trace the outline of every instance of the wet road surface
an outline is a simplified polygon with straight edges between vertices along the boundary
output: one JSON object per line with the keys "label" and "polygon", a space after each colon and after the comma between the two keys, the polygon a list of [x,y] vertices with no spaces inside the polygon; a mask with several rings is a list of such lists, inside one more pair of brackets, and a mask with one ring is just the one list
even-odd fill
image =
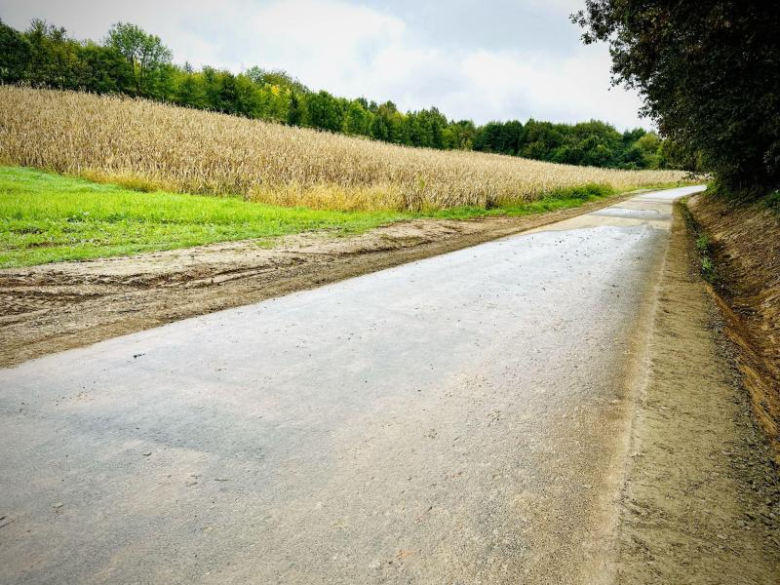
{"label": "wet road surface", "polygon": [[614,577],[615,500],[623,473],[634,386],[641,377],[638,355],[668,237],[672,200],[697,188],[645,194],[606,209],[517,236],[246,307],[195,318],[0,370],[0,583],[138,583],[361,583],[610,583]]}

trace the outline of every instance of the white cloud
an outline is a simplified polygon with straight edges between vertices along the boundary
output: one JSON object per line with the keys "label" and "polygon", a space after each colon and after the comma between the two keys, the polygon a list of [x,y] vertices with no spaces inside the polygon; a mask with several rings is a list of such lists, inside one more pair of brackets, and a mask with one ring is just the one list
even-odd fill
{"label": "white cloud", "polygon": [[[534,118],[570,122],[586,120],[592,118],[605,119],[623,128],[638,124],[637,111],[642,104],[636,94],[617,88],[610,90],[610,60],[608,52],[602,47],[583,47],[574,54],[563,59],[550,59],[541,55],[517,53],[505,53],[478,51],[466,57],[463,64],[464,72],[474,88],[483,88],[485,111],[499,118],[501,113],[521,108]],[[545,116],[539,116],[535,112],[544,112]]]}
{"label": "white cloud", "polygon": [[[451,118],[470,118],[480,123],[493,119],[545,119],[570,122],[595,118],[606,120],[621,128],[644,124],[637,119],[639,97],[618,87],[609,92],[609,55],[604,46],[584,47],[575,42],[580,33],[566,17],[579,7],[579,0],[530,1],[501,4],[502,10],[525,10],[517,15],[517,43],[507,47],[514,34],[506,35],[506,22],[501,23],[504,36],[501,48],[490,42],[492,26],[481,4],[460,0],[460,15],[447,12],[448,4],[441,4],[441,19],[469,19],[469,10],[479,11],[481,25],[466,37],[459,33],[440,42],[434,40],[415,17],[413,3],[405,8],[403,18],[392,12],[392,6],[349,2],[345,0],[225,0],[219,4],[202,0],[111,2],[76,0],[66,3],[47,0],[8,0],[0,15],[13,26],[22,27],[35,15],[67,28],[78,37],[102,38],[111,23],[121,20],[133,22],[162,37],[174,52],[175,61],[229,68],[235,71],[254,65],[285,69],[314,89],[325,89],[337,95],[394,101],[403,109],[417,109],[434,105]],[[522,30],[530,15],[555,30],[545,37],[545,30]]]}

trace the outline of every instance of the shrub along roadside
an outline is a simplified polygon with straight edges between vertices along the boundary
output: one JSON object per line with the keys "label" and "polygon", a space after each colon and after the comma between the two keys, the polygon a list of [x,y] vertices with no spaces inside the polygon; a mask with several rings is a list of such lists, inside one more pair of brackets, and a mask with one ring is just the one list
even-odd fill
{"label": "shrub along roadside", "polygon": [[766,197],[765,202],[767,206],[775,212],[780,213],[780,190],[776,190],[771,193]]}
{"label": "shrub along roadside", "polygon": [[689,231],[695,239],[695,245],[700,259],[701,271],[702,277],[711,284],[715,284],[720,280],[713,261],[712,246],[710,238],[696,220],[687,205],[686,200],[681,200],[676,203],[680,208]]}

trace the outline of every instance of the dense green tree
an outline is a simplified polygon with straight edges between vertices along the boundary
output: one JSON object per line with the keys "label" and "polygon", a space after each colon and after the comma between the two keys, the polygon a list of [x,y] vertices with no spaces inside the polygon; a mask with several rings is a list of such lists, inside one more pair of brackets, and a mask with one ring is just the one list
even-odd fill
{"label": "dense green tree", "polygon": [[433,134],[429,119],[420,113],[412,112],[406,115],[405,124],[404,124],[408,132],[409,143],[413,146],[418,147],[431,147],[433,140]]}
{"label": "dense green tree", "polygon": [[119,52],[110,47],[101,46],[92,42],[88,42],[80,48],[81,73],[82,72],[80,88],[96,93],[114,93],[125,92],[131,85],[133,81],[132,71],[128,63]]}
{"label": "dense green tree", "polygon": [[78,43],[69,39],[65,29],[53,26],[40,19],[34,19],[24,35],[30,46],[30,59],[28,63],[28,69],[24,79],[34,86],[68,89],[79,89],[79,73]]}
{"label": "dense green tree", "polygon": [[0,83],[11,83],[23,80],[27,71],[31,57],[31,49],[29,41],[21,34],[14,29],[6,25],[0,19]]}
{"label": "dense green tree", "polygon": [[372,124],[372,136],[375,138],[398,144],[411,145],[410,132],[410,116],[405,116],[400,112],[392,101],[388,101],[378,105],[374,104],[373,108],[369,108],[381,122]]}
{"label": "dense green tree", "polygon": [[463,120],[450,123],[444,131],[443,137],[446,149],[472,150],[477,133],[477,129],[471,120]]}
{"label": "dense green tree", "polygon": [[173,76],[172,91],[170,99],[177,104],[200,109],[204,109],[208,107],[208,98],[205,89],[205,85],[202,73],[197,73],[193,71],[185,65],[184,67],[175,71]]}
{"label": "dense green tree", "polygon": [[625,146],[629,146],[633,144],[648,132],[642,128],[635,128],[633,129],[624,131],[622,137],[623,143]]}
{"label": "dense green tree", "polygon": [[44,20],[35,19],[25,33],[21,34],[0,24],[0,41],[9,46],[0,57],[4,64],[0,66],[0,74],[9,77],[8,81],[25,81],[37,87],[82,90],[100,93],[121,92],[127,89],[130,79],[130,70],[120,54],[112,48],[101,46],[91,42],[81,43],[69,37],[64,29],[49,25]]}
{"label": "dense green tree", "polygon": [[336,132],[342,131],[346,112],[346,100],[341,100],[336,98],[326,91],[320,91],[320,92],[309,95],[307,100],[310,125],[315,128]]}
{"label": "dense green tree", "polygon": [[358,135],[369,136],[371,131],[371,124],[373,115],[368,111],[360,100],[352,100],[348,104],[343,123],[343,133],[350,135]]}
{"label": "dense green tree", "polygon": [[371,137],[378,140],[388,142],[390,141],[390,133],[389,126],[385,117],[384,116],[375,114],[371,122],[370,133]]}
{"label": "dense green tree", "polygon": [[449,122],[447,119],[437,108],[433,107],[434,108],[421,110],[419,114],[428,134],[429,140],[425,146],[437,149],[442,149],[445,147],[444,140],[444,129],[448,126]]}
{"label": "dense green tree", "polygon": [[688,150],[685,160],[699,159],[727,186],[733,189],[757,189],[776,188],[780,183],[780,12],[776,3],[756,0],[586,0],[586,8],[572,18],[585,29],[584,43],[603,41],[611,46],[613,81],[638,89],[645,98],[644,112],[656,121],[662,133],[673,141],[675,148]]}
{"label": "dense green tree", "polygon": [[474,142],[474,150],[511,155],[518,155],[522,147],[525,136],[525,130],[522,123],[516,120],[503,123],[501,122],[490,122],[478,129]]}
{"label": "dense green tree", "polygon": [[[632,154],[637,151],[641,157],[636,164],[637,168],[645,167],[648,168],[660,168],[661,164],[660,159],[660,150],[662,141],[658,135],[654,131],[649,133],[643,133],[631,146],[626,154]],[[626,161],[631,160],[626,155]]]}
{"label": "dense green tree", "polygon": [[553,160],[556,149],[564,145],[564,137],[565,127],[548,122],[543,122],[530,119],[525,126],[525,137],[523,145],[518,153],[519,155],[540,160]]}
{"label": "dense green tree", "polygon": [[310,125],[307,99],[305,93],[291,93],[290,106],[288,117],[288,122],[289,124],[301,127],[306,127]]}
{"label": "dense green tree", "polygon": [[284,70],[277,69],[275,70],[266,70],[254,65],[246,71],[246,75],[256,84],[261,87],[266,85],[275,86],[293,91],[297,93],[308,93],[310,90],[299,81]]}
{"label": "dense green tree", "polygon": [[148,34],[139,27],[132,24],[119,22],[111,27],[106,38],[106,44],[114,48],[122,54],[132,69],[134,82],[133,89],[136,95],[159,98],[165,96],[167,88],[166,86],[173,73],[169,67],[172,59],[172,53],[162,42],[158,36]]}
{"label": "dense green tree", "polygon": [[292,92],[288,89],[284,89],[274,85],[275,86],[265,86],[261,93],[265,114],[258,117],[278,122],[288,122],[290,114]]}

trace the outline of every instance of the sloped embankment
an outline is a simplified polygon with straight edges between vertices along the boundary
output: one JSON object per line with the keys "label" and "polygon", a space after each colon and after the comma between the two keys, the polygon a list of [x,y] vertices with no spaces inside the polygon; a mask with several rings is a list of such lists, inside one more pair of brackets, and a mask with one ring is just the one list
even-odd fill
{"label": "sloped embankment", "polygon": [[695,220],[709,240],[716,273],[714,288],[727,324],[726,334],[741,349],[736,361],[751,395],[753,408],[759,422],[768,435],[776,451],[776,459],[780,462],[780,215],[760,202],[749,205],[737,205],[716,197],[696,197],[689,202],[688,206]]}

